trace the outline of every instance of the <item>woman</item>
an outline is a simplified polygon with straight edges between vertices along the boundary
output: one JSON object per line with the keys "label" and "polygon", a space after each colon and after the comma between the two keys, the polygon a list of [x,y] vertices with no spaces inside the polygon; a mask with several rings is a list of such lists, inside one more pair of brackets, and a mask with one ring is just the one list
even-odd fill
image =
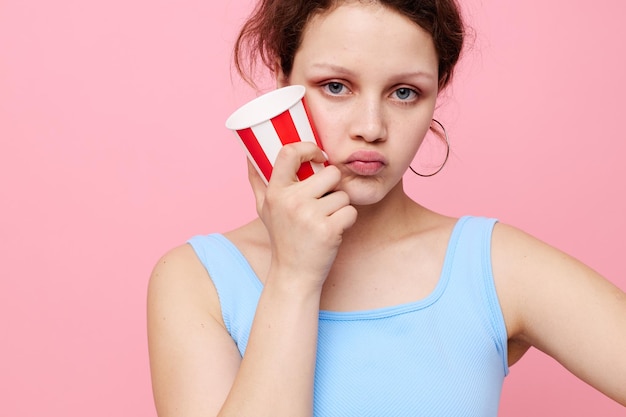
{"label": "woman", "polygon": [[[259,49],[264,62],[275,74],[278,87],[297,83],[307,87],[306,99],[326,152],[307,142],[288,145],[280,152],[268,187],[249,164],[249,175],[260,218],[223,235],[198,236],[165,255],[155,267],[149,287],[149,341],[155,399],[159,416],[312,416],[349,415],[496,416],[502,381],[511,366],[533,345],[548,353],[581,379],[626,406],[626,295],[583,264],[515,229],[491,219],[467,217],[455,219],[427,210],[404,193],[402,180],[427,132],[439,125],[432,119],[438,95],[450,80],[463,43],[463,27],[456,1],[263,1],[245,25],[236,48],[239,65],[246,52]],[[294,175],[304,161],[328,162],[326,169],[299,183]]]}

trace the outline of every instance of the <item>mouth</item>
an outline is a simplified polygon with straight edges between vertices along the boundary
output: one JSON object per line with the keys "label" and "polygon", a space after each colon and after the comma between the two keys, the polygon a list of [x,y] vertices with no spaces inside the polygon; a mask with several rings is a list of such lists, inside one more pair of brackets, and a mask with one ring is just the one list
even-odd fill
{"label": "mouth", "polygon": [[355,174],[361,176],[370,176],[378,174],[386,165],[386,160],[380,153],[373,151],[357,151],[350,155],[344,165]]}

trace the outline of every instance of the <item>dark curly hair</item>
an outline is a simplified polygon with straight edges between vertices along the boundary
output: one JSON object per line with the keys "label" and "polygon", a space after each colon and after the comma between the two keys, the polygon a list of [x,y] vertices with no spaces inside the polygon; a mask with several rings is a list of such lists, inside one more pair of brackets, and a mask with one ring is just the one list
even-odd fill
{"label": "dark curly hair", "polygon": [[[307,23],[313,16],[327,12],[349,0],[261,0],[241,29],[234,48],[234,63],[237,70],[244,80],[254,85],[250,76],[259,61],[274,73],[276,62],[280,63],[282,72],[288,77],[291,73],[295,55],[300,45],[303,31]],[[455,65],[459,59],[465,38],[465,26],[456,0],[357,0],[363,2],[376,3],[397,11],[410,19],[432,35],[439,62],[439,89],[442,90],[451,81]]]}

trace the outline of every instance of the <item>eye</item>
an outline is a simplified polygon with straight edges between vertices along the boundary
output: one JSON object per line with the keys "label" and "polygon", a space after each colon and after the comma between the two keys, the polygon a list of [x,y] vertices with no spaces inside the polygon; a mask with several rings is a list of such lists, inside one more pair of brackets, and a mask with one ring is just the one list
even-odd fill
{"label": "eye", "polygon": [[331,94],[332,95],[339,95],[343,93],[345,93],[346,87],[345,85],[339,82],[330,82],[323,85],[323,86],[327,93]]}
{"label": "eye", "polygon": [[393,94],[394,94],[396,98],[402,101],[410,101],[416,99],[418,96],[418,92],[415,90],[407,87],[403,87],[395,90]]}

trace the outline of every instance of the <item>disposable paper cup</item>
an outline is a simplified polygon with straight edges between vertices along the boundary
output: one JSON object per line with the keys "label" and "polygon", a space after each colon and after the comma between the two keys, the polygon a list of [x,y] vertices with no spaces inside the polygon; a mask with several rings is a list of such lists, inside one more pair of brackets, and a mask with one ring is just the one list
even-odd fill
{"label": "disposable paper cup", "polygon": [[[267,184],[270,178],[277,155],[282,146],[286,144],[301,141],[315,142],[321,149],[321,143],[318,138],[304,101],[305,87],[300,85],[293,85],[275,90],[258,97],[236,110],[226,121],[226,127],[235,132],[248,157]],[[302,164],[297,173],[298,180],[303,180],[322,169],[324,165],[312,162],[307,162]]]}

